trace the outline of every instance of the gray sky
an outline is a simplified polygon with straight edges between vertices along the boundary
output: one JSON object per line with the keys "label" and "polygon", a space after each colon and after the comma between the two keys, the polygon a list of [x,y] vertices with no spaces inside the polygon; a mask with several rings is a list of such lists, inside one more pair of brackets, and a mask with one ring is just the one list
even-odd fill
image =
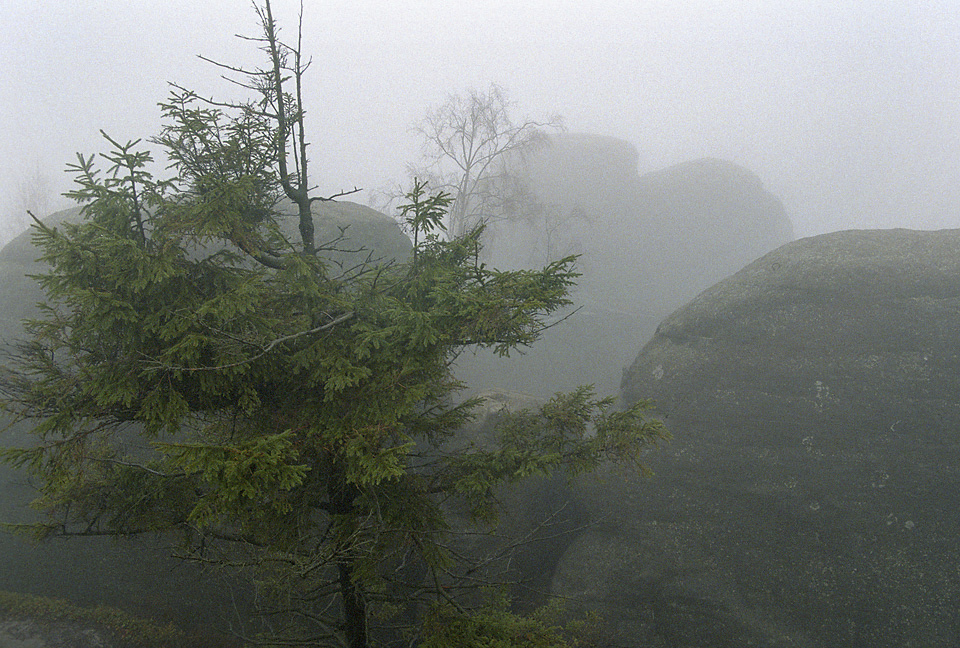
{"label": "gray sky", "polygon": [[[408,127],[449,94],[495,82],[506,88],[526,116],[564,115],[568,130],[618,136],[639,148],[641,173],[706,155],[744,164],[786,203],[799,236],[850,228],[903,227],[930,229],[960,226],[960,3],[955,0],[753,0],[649,0],[584,2],[580,0],[305,0],[304,50],[313,56],[306,98],[312,132],[312,168],[324,194],[359,186],[369,191],[397,185],[419,150]],[[157,103],[166,97],[170,80],[219,97],[235,92],[197,53],[229,63],[259,62],[255,50],[232,34],[256,34],[256,18],[246,0],[5,0],[0,49],[0,207],[9,224],[18,186],[38,167],[58,193],[70,185],[62,170],[75,153],[103,151],[100,127],[119,140],[149,137],[159,129]],[[298,2],[273,0],[285,35],[294,37]]]}

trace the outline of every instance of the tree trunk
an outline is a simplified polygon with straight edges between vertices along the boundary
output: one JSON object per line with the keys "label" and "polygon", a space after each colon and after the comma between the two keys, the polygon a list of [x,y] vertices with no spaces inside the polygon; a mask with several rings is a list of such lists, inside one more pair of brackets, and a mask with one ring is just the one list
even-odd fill
{"label": "tree trunk", "polygon": [[368,648],[367,623],[367,616],[366,603],[361,590],[352,580],[353,569],[351,559],[347,558],[338,563],[340,590],[343,606],[345,636],[348,648]]}
{"label": "tree trunk", "polygon": [[356,540],[354,536],[357,531],[357,514],[355,501],[359,494],[357,487],[347,481],[343,473],[344,457],[330,457],[330,472],[328,487],[332,514],[340,516],[344,519],[344,527],[340,530],[343,555],[337,562],[340,595],[343,608],[343,630],[348,648],[368,648],[367,621],[367,607],[362,586],[354,581],[356,559],[352,545]]}

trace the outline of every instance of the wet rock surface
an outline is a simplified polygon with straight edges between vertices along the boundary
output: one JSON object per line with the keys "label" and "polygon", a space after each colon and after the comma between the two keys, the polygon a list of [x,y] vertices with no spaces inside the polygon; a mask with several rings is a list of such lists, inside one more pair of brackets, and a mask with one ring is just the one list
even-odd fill
{"label": "wet rock surface", "polygon": [[708,290],[666,319],[623,377],[625,399],[655,398],[676,439],[648,460],[657,475],[649,481],[614,473],[584,483],[579,494],[588,509],[597,511],[598,526],[569,547],[553,579],[554,593],[573,596],[610,614],[626,646],[953,647],[960,641],[960,440],[960,229],[935,232],[889,230],[841,232],[797,241],[779,248]]}

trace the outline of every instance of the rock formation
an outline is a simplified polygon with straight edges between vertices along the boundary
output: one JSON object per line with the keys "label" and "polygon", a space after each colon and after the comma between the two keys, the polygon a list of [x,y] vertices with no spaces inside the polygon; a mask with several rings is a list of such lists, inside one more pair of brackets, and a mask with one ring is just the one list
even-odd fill
{"label": "rock formation", "polygon": [[[510,263],[542,263],[550,256],[569,251],[581,253],[583,298],[617,310],[632,309],[669,313],[702,290],[792,238],[792,226],[780,200],[763,187],[761,180],[748,170],[730,162],[707,157],[638,176],[638,153],[632,145],[616,138],[582,134],[559,135],[529,160],[523,171],[529,190],[541,207],[539,218],[501,234],[497,241],[516,239],[515,247],[502,253]],[[545,250],[549,217],[554,219],[550,255]],[[523,260],[522,250],[534,254]]]}
{"label": "rock formation", "polygon": [[[316,223],[315,241],[318,247],[329,246],[337,249],[323,253],[336,267],[349,267],[369,258],[373,261],[405,258],[411,248],[410,240],[402,233],[394,220],[371,208],[347,201],[315,202],[313,207]],[[6,304],[0,315],[0,340],[7,339],[19,331],[21,319],[36,314],[35,305],[44,297],[37,283],[28,276],[43,270],[36,260],[38,253],[29,231],[20,234],[0,250],[0,293]],[[281,205],[280,225],[289,238],[298,236],[296,213],[293,204]],[[80,218],[80,206],[52,214],[43,221],[54,226],[62,222],[77,222]]]}
{"label": "rock formation", "polygon": [[554,578],[554,591],[601,607],[615,620],[623,645],[642,646],[953,647],[960,636],[960,397],[960,230],[931,231],[843,231],[786,244],[711,288],[664,320],[623,378],[624,399],[655,398],[676,439],[648,460],[657,474],[651,481],[609,475],[605,480],[585,483],[581,494],[585,508],[596,511],[601,524],[570,546]]}
{"label": "rock formation", "polygon": [[527,355],[505,366],[499,359],[485,359],[477,370],[464,375],[482,387],[530,391],[543,396],[591,382],[603,393],[615,393],[623,370],[665,316],[711,285],[793,238],[792,226],[781,203],[753,173],[734,164],[716,159],[697,160],[638,176],[636,148],[617,138],[580,134],[560,135],[530,160],[524,172],[531,192],[541,209],[537,218],[510,225],[499,224],[495,233],[493,265],[520,266],[540,265],[570,253],[581,254],[577,269],[582,272],[574,298],[582,310],[553,331]]}
{"label": "rock formation", "polygon": [[673,310],[713,283],[737,271],[760,256],[793,239],[792,226],[780,200],[764,188],[760,179],[748,170],[727,161],[705,158],[684,163],[641,176],[633,197],[640,217],[614,224],[612,233],[631,232],[640,243],[637,250],[613,248],[620,254],[607,260],[607,272],[617,268],[629,268],[633,274],[623,283],[639,286],[638,299]]}

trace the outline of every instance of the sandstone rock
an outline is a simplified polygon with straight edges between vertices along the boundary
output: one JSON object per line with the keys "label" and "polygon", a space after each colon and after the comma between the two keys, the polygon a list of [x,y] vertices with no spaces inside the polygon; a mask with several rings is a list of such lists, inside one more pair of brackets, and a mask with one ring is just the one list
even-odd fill
{"label": "sandstone rock", "polygon": [[616,223],[616,229],[640,243],[637,250],[615,247],[619,254],[611,264],[613,268],[625,267],[633,270],[624,283],[645,287],[636,297],[673,310],[713,283],[732,274],[764,254],[793,239],[792,225],[780,200],[764,188],[760,179],[747,169],[723,160],[704,158],[640,176],[633,199],[638,209],[639,219]]}
{"label": "sandstone rock", "polygon": [[477,362],[463,361],[463,375],[472,385],[528,391],[544,397],[588,383],[595,384],[600,393],[616,393],[624,368],[653,333],[658,322],[697,293],[793,238],[792,226],[780,201],[766,189],[753,173],[730,162],[712,159],[696,160],[640,176],[637,170],[639,155],[632,145],[616,138],[582,134],[558,135],[530,161],[527,171],[531,191],[547,210],[539,219],[501,228],[495,237],[493,265],[532,267],[571,253],[581,254],[577,269],[582,273],[573,297],[582,310],[551,331],[526,354],[508,362],[482,354]]}
{"label": "sandstone rock", "polygon": [[[334,244],[341,251],[333,255],[327,253],[327,258],[334,258],[340,263],[347,266],[369,259],[374,262],[387,262],[393,260],[404,260],[412,248],[411,242],[401,231],[396,221],[380,212],[369,207],[348,201],[315,202],[312,208],[316,223],[315,240],[318,246],[340,238],[342,232],[343,240]],[[288,235],[295,235],[298,220],[291,216],[287,221]],[[295,213],[290,205],[290,214]]]}
{"label": "sandstone rock", "polygon": [[960,230],[929,232],[893,230],[840,232],[797,241],[772,252],[703,293],[665,320],[623,378],[624,399],[655,398],[676,439],[649,460],[657,476],[649,482],[615,475],[585,484],[581,494],[588,509],[598,511],[602,525],[570,547],[554,578],[555,594],[580,595],[611,612],[627,645],[700,646],[951,647],[960,635],[960,427]]}
{"label": "sandstone rock", "polygon": [[526,172],[533,189],[539,198],[554,203],[573,206],[577,205],[587,210],[603,209],[620,200],[625,189],[636,183],[639,160],[639,154],[636,148],[628,142],[614,137],[582,133],[566,133],[551,137],[548,145],[530,159]]}
{"label": "sandstone rock", "polygon": [[[566,134],[555,137],[528,162],[526,180],[535,199],[566,216],[565,227],[556,227],[551,235],[571,244],[551,243],[556,254],[569,250],[581,254],[583,300],[608,309],[655,312],[666,315],[705,288],[793,238],[792,226],[780,200],[764,188],[757,175],[731,162],[709,158],[690,161],[638,176],[638,153],[632,145],[616,138],[582,134]],[[501,235],[496,242],[515,237],[519,241],[510,253],[517,258],[522,250],[539,252],[526,262],[544,263],[544,223],[539,221]]]}

